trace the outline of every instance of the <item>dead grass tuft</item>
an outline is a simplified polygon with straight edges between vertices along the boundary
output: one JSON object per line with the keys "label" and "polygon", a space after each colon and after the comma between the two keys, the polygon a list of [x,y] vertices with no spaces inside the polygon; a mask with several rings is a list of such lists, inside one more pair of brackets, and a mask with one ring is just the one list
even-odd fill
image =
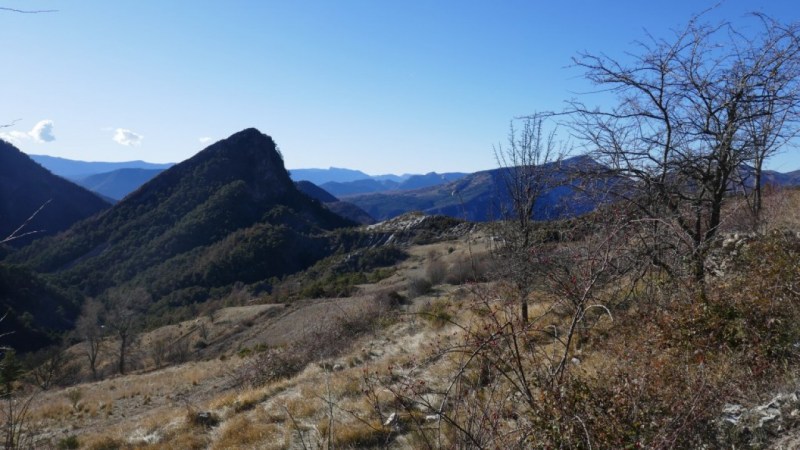
{"label": "dead grass tuft", "polygon": [[261,423],[251,419],[243,415],[239,415],[226,422],[221,431],[219,438],[211,448],[218,449],[250,448],[269,449],[280,449],[288,447],[287,435],[282,424],[270,423]]}

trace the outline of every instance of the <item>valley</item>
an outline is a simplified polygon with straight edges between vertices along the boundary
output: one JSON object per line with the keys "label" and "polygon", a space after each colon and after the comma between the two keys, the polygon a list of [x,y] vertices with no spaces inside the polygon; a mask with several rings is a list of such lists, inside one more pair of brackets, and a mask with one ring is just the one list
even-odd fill
{"label": "valley", "polygon": [[[600,170],[595,162],[579,157],[540,167],[553,184],[539,192],[527,222],[492,220],[493,205],[515,205],[513,192],[500,189],[517,169],[505,168],[465,176],[441,186],[339,199],[308,181],[292,182],[270,137],[250,128],[212,145],[193,157],[162,172],[120,201],[58,233],[5,251],[0,277],[8,313],[0,325],[13,333],[4,338],[17,352],[3,360],[14,393],[3,399],[9,408],[14,438],[22,448],[441,448],[460,444],[546,446],[559,442],[581,443],[590,428],[595,440],[615,445],[631,435],[648,441],[693,426],[690,442],[765,442],[790,436],[764,427],[756,440],[719,417],[725,402],[736,401],[744,418],[762,396],[792,388],[791,374],[777,368],[794,358],[784,347],[793,341],[796,292],[791,286],[799,278],[800,192],[789,188],[770,190],[764,198],[761,233],[748,233],[746,201],[732,196],[723,213],[728,219],[704,262],[710,272],[704,313],[697,312],[694,288],[641,268],[633,240],[641,231],[619,204],[588,193],[630,190],[629,184],[606,178],[586,182],[578,175]],[[669,420],[689,391],[703,396],[704,408],[686,410],[687,420],[649,429],[625,417],[647,407],[649,420]],[[548,431],[567,414],[581,414],[584,427]],[[769,368],[754,386],[746,373],[764,365]],[[379,209],[403,204],[403,197],[423,211]],[[764,330],[747,337],[729,333],[741,326]],[[632,396],[624,387],[631,383],[653,388]],[[617,393],[584,398],[582,390]],[[677,375],[652,386],[663,372]],[[767,250],[771,261],[751,262]],[[788,303],[765,308],[776,297]],[[774,334],[774,316],[785,324]],[[518,247],[523,231],[530,243]],[[630,351],[649,355],[631,360]],[[533,434],[508,433],[521,427]],[[608,408],[624,412],[608,416]]]}
{"label": "valley", "polygon": [[654,4],[431,2],[251,2],[187,7],[169,2],[30,2],[0,6],[0,34],[13,43],[0,76],[8,109],[0,120],[0,443],[6,450],[259,449],[778,449],[800,448],[800,156],[800,22],[797,8],[775,1],[747,11],[743,2]]}

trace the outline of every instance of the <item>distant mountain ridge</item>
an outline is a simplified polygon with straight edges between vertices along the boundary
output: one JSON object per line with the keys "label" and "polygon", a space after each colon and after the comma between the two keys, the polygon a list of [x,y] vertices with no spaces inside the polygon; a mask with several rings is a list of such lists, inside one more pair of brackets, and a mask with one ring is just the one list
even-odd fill
{"label": "distant mountain ridge", "polygon": [[[348,201],[362,208],[377,220],[385,220],[410,212],[417,211],[432,215],[437,214],[472,221],[488,221],[502,218],[502,210],[510,205],[510,197],[504,182],[503,172],[509,169],[502,168],[478,172],[460,177],[453,181],[412,190],[397,190],[347,197]],[[563,185],[547,190],[537,201],[533,216],[540,220],[547,220],[578,215],[591,211],[596,205],[593,199],[583,194],[584,188],[575,182],[564,182]],[[598,164],[585,155],[566,159],[550,166],[556,176],[566,180],[582,171]]]}
{"label": "distant mountain ridge", "polygon": [[376,180],[369,178],[345,182],[326,182],[319,186],[337,197],[343,197],[369,193],[388,191],[396,189],[399,183],[391,180]]}
{"label": "distant mountain ridge", "polygon": [[369,178],[371,177],[362,171],[357,170],[342,168],[331,167],[327,169],[314,168],[302,169],[293,169],[289,171],[291,178],[295,181],[309,181],[318,186],[327,182],[346,182]]}
{"label": "distant mountain ridge", "polygon": [[376,179],[376,177],[345,182],[331,182],[323,183],[320,187],[339,197],[344,197],[362,194],[392,191],[400,191],[411,190],[440,185],[463,178],[469,174],[456,172],[439,174],[435,172],[430,172],[423,175],[407,175],[406,178],[399,182],[389,178]]}
{"label": "distant mountain ridge", "polygon": [[176,163],[151,163],[139,160],[123,162],[94,162],[75,160],[45,155],[32,155],[29,157],[53,173],[62,177],[73,180],[82,179],[94,175],[102,173],[106,173],[121,169],[159,169],[163,170],[173,166]]}
{"label": "distant mountain ridge", "polygon": [[96,174],[75,180],[75,183],[80,185],[92,191],[117,201],[120,200],[165,170],[161,169],[122,168],[109,172]]}
{"label": "distant mountain ridge", "polygon": [[[32,159],[55,174],[75,182],[113,201],[120,200],[159,173],[174,165],[174,163],[159,164],[140,161],[116,162],[90,162],[43,155],[29,155]],[[296,169],[290,170],[290,177],[295,181],[308,181],[318,186],[323,186],[336,196],[354,195],[398,189],[404,190],[439,184],[456,179],[466,174],[452,173],[438,174],[431,172],[423,175],[407,174],[400,175],[388,174],[371,176],[361,171],[352,169],[331,167],[327,169],[316,168]]]}
{"label": "distant mountain ridge", "polygon": [[[477,188],[475,177],[486,181],[490,179],[479,175],[490,170],[469,174],[456,172],[439,174],[435,172],[419,175],[381,175],[371,176],[359,170],[332,167],[327,169],[312,168],[290,170],[290,176],[295,181],[308,181],[338,198],[355,199],[352,203],[360,204],[361,208],[354,209],[350,206],[336,212],[364,222],[368,217],[373,216],[380,220],[414,210],[442,213],[438,208],[430,209],[432,204],[449,204],[446,200],[447,185],[455,181],[473,177],[470,182],[473,189]],[[150,178],[165,169],[151,167],[168,166],[137,161],[125,163],[91,163],[33,154],[34,159],[41,161],[58,175],[68,177],[70,173],[86,170],[90,167],[95,170],[122,165],[126,167],[77,179],[76,182],[111,201],[116,201],[133,191]],[[784,173],[767,170],[763,172],[762,183],[785,187],[800,186],[800,170]],[[486,220],[494,216],[475,213],[467,213],[467,217],[483,218],[475,220]],[[441,187],[442,198],[434,201],[432,192],[436,186]],[[416,193],[408,194],[403,192],[428,189],[427,193],[421,196]],[[743,168],[743,176],[753,169]],[[463,209],[456,217],[465,218]],[[381,206],[371,206],[372,202],[378,202]],[[452,210],[448,205],[445,210]],[[376,196],[371,194],[386,194]]]}
{"label": "distant mountain ridge", "polygon": [[327,208],[339,215],[360,224],[370,224],[375,223],[375,219],[362,209],[352,203],[340,200],[322,188],[308,181],[299,181],[294,183],[299,190],[310,197],[319,201]]}

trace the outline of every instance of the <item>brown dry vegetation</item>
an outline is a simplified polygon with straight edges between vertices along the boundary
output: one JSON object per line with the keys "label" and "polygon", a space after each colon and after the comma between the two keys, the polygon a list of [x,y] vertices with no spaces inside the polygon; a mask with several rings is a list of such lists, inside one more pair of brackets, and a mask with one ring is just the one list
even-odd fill
{"label": "brown dry vegetation", "polygon": [[[728,259],[724,275],[710,277],[705,301],[686,283],[675,283],[653,271],[644,277],[610,278],[591,291],[591,309],[585,306],[573,340],[564,340],[575,321],[576,304],[561,284],[543,284],[530,297],[529,323],[520,323],[512,287],[501,280],[453,285],[440,273],[490,263],[491,235],[475,232],[454,240],[409,248],[410,258],[399,265],[394,275],[376,284],[360,286],[359,294],[351,298],[306,300],[290,305],[257,305],[223,309],[189,322],[156,330],[139,339],[139,368],[135,373],[36,394],[26,424],[37,448],[55,448],[73,435],[82,448],[496,448],[684,448],[744,444],[738,437],[720,436],[715,425],[726,402],[753,406],[774,393],[794,387],[799,358],[796,348],[800,333],[793,324],[800,320],[800,244],[794,233],[775,230],[799,229],[800,192],[785,192],[764,202],[776,206],[762,236],[751,240]],[[156,339],[181,334],[190,336],[192,360],[158,369],[143,349]],[[573,260],[569,277],[592,276],[581,249],[608,243],[585,235],[580,241],[556,245]],[[433,281],[430,292],[398,305],[414,279]],[[202,324],[206,347],[196,349]]]}

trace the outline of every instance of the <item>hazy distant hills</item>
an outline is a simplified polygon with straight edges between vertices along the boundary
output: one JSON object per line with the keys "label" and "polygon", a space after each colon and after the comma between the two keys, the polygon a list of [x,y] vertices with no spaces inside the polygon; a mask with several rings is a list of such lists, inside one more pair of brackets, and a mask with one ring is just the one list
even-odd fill
{"label": "hazy distant hills", "polygon": [[398,191],[411,190],[440,185],[462,178],[468,174],[462,173],[449,173],[439,174],[435,172],[431,172],[423,175],[406,175],[405,179],[398,181],[393,179],[383,178],[378,179],[374,177],[346,182],[327,182],[319,185],[332,194],[339,197],[344,197],[362,194],[391,191]]}
{"label": "hazy distant hills", "polygon": [[0,140],[0,240],[9,235],[22,224],[45,203],[49,202],[26,227],[24,231],[41,231],[34,236],[14,242],[15,245],[21,245],[41,236],[54,234],[68,228],[75,223],[109,207],[107,202],[87,190],[49,172],[8,142]]}
{"label": "hazy distant hills", "polygon": [[[762,185],[770,185],[784,187],[791,187],[800,186],[800,170],[784,173],[773,171],[762,171]],[[744,179],[747,186],[753,186],[755,182],[755,178],[753,174],[753,169],[749,167],[745,167],[740,172],[740,176]]]}
{"label": "hazy distant hills", "polygon": [[174,165],[174,163],[157,164],[140,161],[114,162],[88,162],[44,155],[28,155],[35,161],[54,174],[72,181],[111,200],[116,201],[121,199],[164,170]]}
{"label": "hazy distant hills", "polygon": [[338,197],[342,197],[370,193],[387,191],[396,189],[399,183],[391,180],[376,180],[369,178],[346,182],[327,182],[320,185],[325,190]]}
{"label": "hazy distant hills", "polygon": [[435,172],[431,172],[423,175],[413,175],[401,183],[397,187],[398,190],[409,190],[418,189],[440,185],[463,178],[469,174],[465,173],[461,173],[457,172],[440,174]]}
{"label": "hazy distant hills", "polygon": [[328,182],[348,182],[370,178],[367,174],[358,170],[331,167],[327,169],[319,169],[315,168],[303,169],[294,169],[290,171],[291,178],[296,181],[308,181],[319,186]]}
{"label": "hazy distant hills", "polygon": [[[55,174],[70,180],[113,201],[120,200],[143,184],[174,164],[157,164],[140,161],[118,162],[86,162],[42,155],[29,155],[37,162]],[[306,169],[295,169],[290,171],[291,178],[296,181],[308,181],[325,189],[337,197],[392,190],[407,190],[436,185],[457,179],[467,174],[453,173],[438,174],[433,172],[422,175],[413,175],[409,174],[399,175],[390,174],[371,176],[359,170],[332,167],[327,169],[310,168]]]}
{"label": "hazy distant hills", "polygon": [[[377,220],[383,220],[413,211],[419,211],[428,214],[439,214],[474,221],[482,221],[493,220],[501,217],[501,209],[511,201],[505,185],[502,171],[507,169],[495,169],[462,176],[453,181],[412,190],[397,190],[347,197],[348,201],[360,207]],[[538,200],[534,215],[537,219],[551,219],[582,214],[593,209],[596,201],[583,194],[585,186],[578,186],[575,181],[549,190]],[[565,180],[597,164],[585,155],[564,160],[559,165],[551,165],[553,171]]]}
{"label": "hazy distant hills", "polygon": [[362,209],[352,203],[340,200],[322,188],[308,181],[299,181],[295,183],[298,189],[310,197],[319,201],[327,208],[339,215],[360,224],[372,224],[376,220]]}
{"label": "hazy distant hills", "polygon": [[99,296],[112,287],[123,289],[145,285],[156,302],[154,314],[205,300],[213,289],[222,289],[237,282],[249,283],[302,270],[329,253],[329,242],[324,236],[324,231],[354,224],[333,213],[297,189],[287,173],[273,139],[254,129],[246,129],[210,146],[193,157],[161,173],[111,208],[79,224],[56,237],[38,241],[7,258],[14,262],[29,264],[40,272],[53,273],[58,284],[77,288],[86,295]]}
{"label": "hazy distant hills", "polygon": [[79,180],[93,175],[115,171],[121,169],[159,169],[164,170],[174,165],[174,163],[165,163],[163,164],[140,161],[114,162],[91,162],[74,160],[44,155],[29,155],[29,157],[53,173],[62,177],[72,180]]}
{"label": "hazy distant hills", "polygon": [[115,200],[120,200],[165,170],[166,169],[154,169],[124,168],[108,172],[96,174],[83,178],[75,180],[76,183],[92,191]]}
{"label": "hazy distant hills", "polygon": [[[359,170],[332,167],[327,169],[294,169],[289,174],[294,181],[312,183],[338,199],[346,199],[344,203],[324,202],[327,208],[345,217],[364,223],[374,219],[382,220],[410,211],[422,211],[475,220],[489,220],[497,217],[497,211],[504,195],[498,183],[498,169],[469,174],[461,173],[438,173],[371,176]],[[77,183],[113,201],[119,200],[162,171],[167,164],[154,164],[137,161],[122,163],[108,163],[75,161],[33,154],[34,159],[39,161],[56,174],[69,178],[88,171],[106,171],[77,179]],[[787,187],[800,185],[800,170],[787,173],[764,171],[762,183]],[[560,198],[567,191],[563,188],[549,193],[553,198],[542,201],[563,203],[570,197]],[[308,188],[300,188],[310,194]],[[749,172],[745,167],[742,174]]]}

